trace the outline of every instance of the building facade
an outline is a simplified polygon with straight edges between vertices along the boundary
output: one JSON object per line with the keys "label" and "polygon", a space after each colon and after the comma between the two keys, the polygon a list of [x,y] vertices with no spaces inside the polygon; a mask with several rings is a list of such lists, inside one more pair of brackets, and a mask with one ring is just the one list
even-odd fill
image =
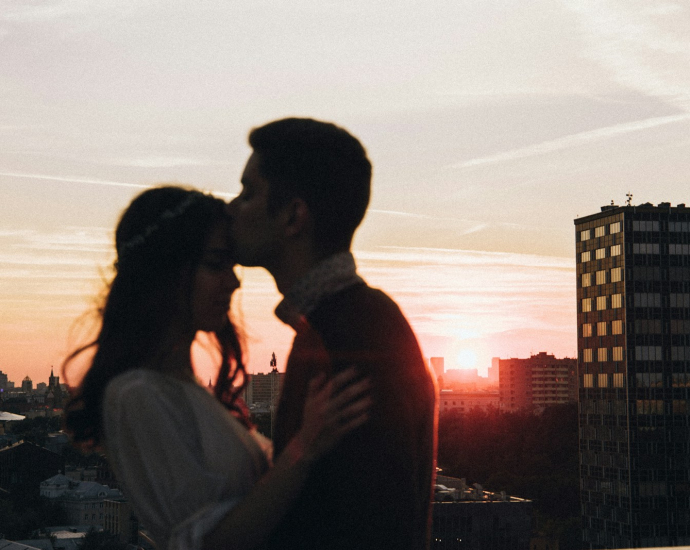
{"label": "building facade", "polygon": [[65,469],[65,459],[60,455],[27,441],[22,441],[0,450],[0,489],[32,495],[38,495],[41,481],[59,473]]}
{"label": "building facade", "polygon": [[690,256],[690,208],[662,203],[656,206],[650,204],[602,207],[601,212],[575,220],[576,238],[580,461],[581,496],[583,517],[583,540],[586,548],[616,548],[690,544]]}
{"label": "building facade", "polygon": [[76,525],[87,525],[97,527],[104,527],[107,523],[110,532],[128,541],[132,539],[130,520],[133,514],[120,491],[93,481],[77,481],[59,473],[39,483],[41,496],[55,501],[66,511],[69,523]]}
{"label": "building facade", "polygon": [[449,390],[441,390],[439,393],[439,413],[442,414],[454,410],[464,413],[476,408],[484,410],[499,409],[499,396],[498,392],[492,391],[481,392],[477,391]]}
{"label": "building facade", "polygon": [[432,515],[431,550],[529,550],[532,515],[532,502],[524,499],[485,491],[479,484],[470,489],[466,485],[465,480],[437,475]]}
{"label": "building facade", "polygon": [[507,359],[498,359],[500,405],[501,411],[510,412],[527,409],[539,412],[548,406],[577,401],[577,359],[571,358],[564,358],[560,359],[543,351],[526,359],[513,358]]}

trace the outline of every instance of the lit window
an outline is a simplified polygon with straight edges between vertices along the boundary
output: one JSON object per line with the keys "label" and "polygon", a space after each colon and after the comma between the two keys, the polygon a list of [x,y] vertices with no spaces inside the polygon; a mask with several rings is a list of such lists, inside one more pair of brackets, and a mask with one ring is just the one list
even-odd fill
{"label": "lit window", "polygon": [[621,347],[613,347],[612,350],[612,360],[618,362],[623,360],[623,348]]}
{"label": "lit window", "polygon": [[598,259],[602,259],[606,257],[606,249],[604,248],[600,248],[595,251],[595,258]]}
{"label": "lit window", "polygon": [[588,363],[592,362],[593,358],[593,354],[592,351],[594,351],[590,348],[583,350],[583,362]]}
{"label": "lit window", "polygon": [[597,271],[596,274],[596,284],[598,285],[605,284],[606,282],[606,272],[607,271],[603,270],[601,271]]}
{"label": "lit window", "polygon": [[607,322],[598,322],[597,325],[597,335],[600,336],[605,336],[607,333]]}
{"label": "lit window", "polygon": [[679,361],[690,360],[690,347],[680,346],[671,346],[671,361]]}
{"label": "lit window", "polygon": [[618,282],[622,280],[622,273],[623,271],[621,267],[616,267],[618,268],[613,268],[611,271],[611,282]]}
{"label": "lit window", "polygon": [[661,307],[661,297],[660,293],[635,293],[634,298],[634,303],[635,307]]}
{"label": "lit window", "polygon": [[609,387],[608,386],[608,375],[604,373],[605,374],[599,374],[598,377],[598,387],[603,388]]}
{"label": "lit window", "polygon": [[610,254],[612,257],[615,256],[621,255],[621,245],[615,245],[610,247]]}
{"label": "lit window", "polygon": [[633,252],[637,254],[659,254],[660,252],[659,243],[633,243]]}
{"label": "lit window", "polygon": [[596,304],[597,310],[602,310],[606,309],[607,305],[607,297],[605,296],[598,296],[596,300]]}
{"label": "lit window", "polygon": [[633,231],[659,231],[659,221],[633,221]]}
{"label": "lit window", "polygon": [[670,295],[670,307],[679,307],[686,308],[690,307],[690,294],[672,293]]}
{"label": "lit window", "polygon": [[586,323],[582,325],[582,336],[584,337],[588,337],[592,336],[592,324],[588,323]]}
{"label": "lit window", "polygon": [[609,233],[612,234],[619,233],[621,230],[621,222],[616,222],[609,225]]}
{"label": "lit window", "polygon": [[663,414],[663,400],[636,400],[637,410],[637,414]]}
{"label": "lit window", "polygon": [[591,257],[591,251],[581,252],[581,262],[586,262],[590,261]]}
{"label": "lit window", "polygon": [[611,296],[611,305],[612,309],[621,308],[622,306],[622,294],[615,294]]}
{"label": "lit window", "polygon": [[690,255],[690,244],[669,244],[669,254],[676,255]]}
{"label": "lit window", "polygon": [[592,388],[593,386],[593,379],[594,375],[592,374],[585,374],[583,377],[583,386],[586,388]]}
{"label": "lit window", "polygon": [[635,359],[639,361],[658,361],[662,360],[662,355],[661,346],[635,346]]}
{"label": "lit window", "polygon": [[592,311],[592,298],[584,298],[586,299],[582,299],[582,312],[588,312]]}
{"label": "lit window", "polygon": [[595,228],[595,237],[601,237],[605,235],[605,232],[606,226],[600,226]]}
{"label": "lit window", "polygon": [[608,348],[599,348],[597,351],[597,360],[600,362],[604,362],[608,361]]}
{"label": "lit window", "polygon": [[613,376],[613,387],[616,388],[623,388],[624,386],[624,373],[614,373]]}
{"label": "lit window", "polygon": [[612,334],[622,334],[623,332],[623,321],[621,320],[615,320],[613,321],[612,322]]}
{"label": "lit window", "polygon": [[585,241],[591,238],[591,230],[584,230],[580,232],[580,237],[581,241]]}
{"label": "lit window", "polygon": [[587,287],[591,286],[592,282],[592,274],[590,273],[584,273],[586,274],[582,274],[582,279],[581,277],[582,283],[582,287]]}

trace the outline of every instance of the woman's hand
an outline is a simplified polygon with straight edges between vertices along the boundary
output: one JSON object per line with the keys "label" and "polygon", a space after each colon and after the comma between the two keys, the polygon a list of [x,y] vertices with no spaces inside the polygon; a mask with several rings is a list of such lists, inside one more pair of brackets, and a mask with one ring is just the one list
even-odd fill
{"label": "woman's hand", "polygon": [[292,440],[298,447],[297,452],[301,452],[303,460],[312,461],[318,458],[331,449],[346,435],[367,421],[373,400],[367,395],[372,383],[367,379],[355,381],[358,376],[358,372],[353,366],[327,381],[326,374],[320,374],[311,380],[303,412],[302,427]]}

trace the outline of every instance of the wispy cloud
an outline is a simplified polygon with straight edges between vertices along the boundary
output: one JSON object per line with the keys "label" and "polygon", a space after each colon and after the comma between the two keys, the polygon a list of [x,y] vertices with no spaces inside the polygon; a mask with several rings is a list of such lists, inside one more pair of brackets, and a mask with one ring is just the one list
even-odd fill
{"label": "wispy cloud", "polygon": [[565,3],[574,12],[580,15],[581,31],[588,44],[587,54],[608,70],[614,79],[626,86],[661,99],[690,113],[690,43],[687,39],[687,29],[690,22],[690,11],[686,2],[663,2],[651,3],[645,0],[570,0]]}
{"label": "wispy cloud", "polygon": [[154,186],[128,182],[124,182],[104,180],[89,178],[83,178],[67,176],[56,176],[41,174],[22,173],[12,172],[0,172],[0,177],[7,177],[42,180],[51,181],[71,183],[79,183],[93,185],[99,185],[125,187],[134,188],[147,189]]}
{"label": "wispy cloud", "polygon": [[[157,182],[150,184],[144,184],[87,178],[83,178],[67,176],[56,176],[41,174],[10,172],[0,172],[0,177],[18,178],[50,181],[90,185],[121,187],[139,189],[145,190],[159,186],[162,182]],[[231,193],[209,189],[201,189],[204,191],[212,193],[213,195],[227,200],[236,197],[238,193]]]}
{"label": "wispy cloud", "polygon": [[148,157],[126,159],[114,159],[111,163],[122,166],[129,166],[145,168],[164,168],[188,166],[228,166],[232,163],[203,158],[173,156],[150,156]]}
{"label": "wispy cloud", "polygon": [[652,118],[640,121],[629,122],[570,135],[493,155],[481,157],[450,165],[448,168],[460,169],[478,166],[512,161],[535,156],[542,155],[607,139],[632,132],[645,130],[656,127],[690,120],[690,113]]}
{"label": "wispy cloud", "polygon": [[550,267],[562,269],[573,269],[575,264],[574,259],[540,255],[455,249],[411,247],[383,246],[374,251],[356,251],[356,257],[364,260],[439,265],[506,265],[532,267]]}

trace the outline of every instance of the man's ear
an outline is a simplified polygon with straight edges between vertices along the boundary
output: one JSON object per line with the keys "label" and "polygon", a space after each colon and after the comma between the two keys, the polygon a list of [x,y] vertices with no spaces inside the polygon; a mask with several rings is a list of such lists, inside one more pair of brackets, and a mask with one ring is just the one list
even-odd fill
{"label": "man's ear", "polygon": [[292,198],[284,208],[284,224],[286,236],[295,236],[307,230],[311,225],[312,220],[310,211],[308,206],[304,200],[300,198]]}

